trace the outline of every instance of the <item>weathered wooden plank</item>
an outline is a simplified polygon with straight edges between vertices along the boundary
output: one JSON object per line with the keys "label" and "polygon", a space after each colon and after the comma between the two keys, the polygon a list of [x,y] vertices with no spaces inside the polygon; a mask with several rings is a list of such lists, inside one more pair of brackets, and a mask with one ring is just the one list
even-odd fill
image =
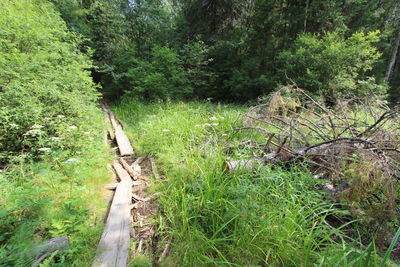
{"label": "weathered wooden plank", "polygon": [[129,241],[130,241],[131,215],[130,210],[132,190],[132,181],[130,176],[126,171],[119,163],[115,162],[113,166],[120,180],[117,186],[102,236],[98,246],[98,251],[93,263],[92,267],[124,267],[127,265]]}
{"label": "weathered wooden plank", "polygon": [[137,172],[139,171],[133,169],[123,158],[119,158],[120,162],[125,169],[130,175],[133,179],[133,180],[137,180],[138,178],[141,174],[141,172]]}
{"label": "weathered wooden plank", "polygon": [[109,116],[112,125],[114,130],[115,138],[117,142],[121,157],[122,156],[126,156],[133,155],[134,151],[132,146],[128,138],[124,132],[121,125],[119,124],[114,115],[105,105],[103,108],[105,111],[106,109]]}
{"label": "weathered wooden plank", "polygon": [[132,146],[128,138],[122,129],[121,125],[117,122],[112,112],[110,112],[110,119],[114,128],[115,135],[118,146],[119,147],[120,155],[123,156],[133,155],[134,151]]}

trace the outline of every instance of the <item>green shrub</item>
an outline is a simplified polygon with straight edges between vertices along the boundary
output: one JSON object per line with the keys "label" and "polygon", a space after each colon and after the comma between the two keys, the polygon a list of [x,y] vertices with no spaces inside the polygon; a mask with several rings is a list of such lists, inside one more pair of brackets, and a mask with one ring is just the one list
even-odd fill
{"label": "green shrub", "polygon": [[128,91],[129,94],[150,99],[183,98],[192,95],[193,89],[189,83],[188,77],[176,52],[170,48],[166,47],[156,46],[152,48],[151,59],[148,61],[137,60],[136,66],[129,68],[127,75],[131,80],[132,87],[130,91]]}
{"label": "green shrub", "polygon": [[79,38],[68,31],[64,22],[48,1],[38,0],[32,1],[24,0],[18,1],[6,0],[0,2],[0,66],[1,70],[0,79],[0,164],[8,161],[17,155],[36,158],[48,149],[68,148],[72,149],[78,145],[67,140],[76,134],[76,129],[90,128],[90,119],[94,111],[94,105],[98,95],[88,71],[91,66],[89,59],[77,49]]}
{"label": "green shrub", "polygon": [[291,79],[301,87],[314,93],[325,96],[328,100],[333,101],[341,96],[352,95],[361,96],[371,92],[378,94],[386,93],[386,86],[376,84],[373,78],[368,77],[368,73],[381,55],[373,45],[379,41],[379,31],[367,33],[356,33],[347,38],[342,32],[337,31],[320,35],[306,34],[300,35],[295,42],[292,50],[287,50],[282,52],[278,55],[279,71],[282,80]]}

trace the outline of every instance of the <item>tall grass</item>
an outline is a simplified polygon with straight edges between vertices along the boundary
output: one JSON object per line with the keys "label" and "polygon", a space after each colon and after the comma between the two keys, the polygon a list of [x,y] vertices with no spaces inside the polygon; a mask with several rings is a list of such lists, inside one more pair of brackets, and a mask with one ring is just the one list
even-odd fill
{"label": "tall grass", "polygon": [[163,264],[167,266],[341,266],[376,266],[380,261],[373,243],[365,250],[357,249],[357,241],[350,243],[341,230],[331,227],[327,222],[327,217],[335,214],[336,210],[334,205],[324,193],[318,189],[318,180],[305,170],[297,167],[264,166],[253,172],[243,170],[232,174],[224,173],[221,167],[224,161],[230,158],[249,157],[249,151],[244,147],[240,147],[239,143],[249,137],[242,133],[238,134],[231,130],[240,125],[240,115],[244,108],[230,105],[217,105],[206,102],[176,103],[164,102],[148,104],[142,104],[130,99],[125,99],[113,107],[117,115],[124,123],[125,129],[140,153],[155,156],[166,178],[165,182],[159,180],[154,190],[163,192],[159,202],[162,211],[159,218],[159,231],[167,233],[173,241],[171,257]]}

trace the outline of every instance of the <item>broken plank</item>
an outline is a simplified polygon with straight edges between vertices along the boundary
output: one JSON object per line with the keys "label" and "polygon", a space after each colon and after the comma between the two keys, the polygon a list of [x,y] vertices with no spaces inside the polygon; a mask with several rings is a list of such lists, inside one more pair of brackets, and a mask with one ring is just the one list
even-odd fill
{"label": "broken plank", "polygon": [[133,179],[133,180],[137,180],[138,176],[140,176],[141,173],[140,173],[136,171],[122,158],[119,158],[120,162],[125,169],[130,175]]}
{"label": "broken plank", "polygon": [[104,229],[101,239],[99,243],[96,256],[92,265],[94,267],[122,267],[127,265],[128,254],[128,250],[130,239],[131,217],[130,209],[132,190],[132,182],[130,176],[119,163],[115,162],[113,166],[117,174],[120,179],[120,183],[117,185],[113,200],[111,205],[110,210]]}

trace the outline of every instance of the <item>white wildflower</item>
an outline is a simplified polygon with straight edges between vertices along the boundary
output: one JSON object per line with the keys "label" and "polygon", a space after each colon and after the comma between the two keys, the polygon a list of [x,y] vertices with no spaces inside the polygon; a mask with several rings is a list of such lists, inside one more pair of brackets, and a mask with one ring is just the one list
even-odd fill
{"label": "white wildflower", "polygon": [[210,97],[206,99],[208,100],[206,101],[210,101],[214,98]]}
{"label": "white wildflower", "polygon": [[211,123],[212,126],[218,126],[220,124],[218,123]]}
{"label": "white wildflower", "polygon": [[50,140],[55,141],[59,141],[62,139],[59,137],[50,137]]}
{"label": "white wildflower", "polygon": [[18,125],[14,123],[13,123],[8,124],[12,127],[17,127]]}
{"label": "white wildflower", "polygon": [[208,118],[213,121],[217,120],[217,117],[213,117],[215,116]]}
{"label": "white wildflower", "polygon": [[70,126],[69,125],[69,129],[77,129],[78,127],[74,125]]}
{"label": "white wildflower", "polygon": [[195,125],[193,126],[195,127],[201,127],[201,125],[197,124]]}
{"label": "white wildflower", "polygon": [[43,131],[39,129],[34,129],[30,130],[25,133],[24,132],[24,136],[35,136],[42,135],[43,133]]}
{"label": "white wildflower", "polygon": [[169,132],[171,130],[165,129],[163,129],[162,132]]}
{"label": "white wildflower", "polygon": [[58,118],[65,118],[65,116],[63,115],[57,115]]}
{"label": "white wildflower", "polygon": [[50,149],[52,148],[44,147],[43,148],[39,148],[38,151],[43,151],[44,152],[52,150]]}
{"label": "white wildflower", "polygon": [[222,136],[228,136],[228,134],[222,134]]}
{"label": "white wildflower", "polygon": [[211,124],[209,123],[205,123],[204,126],[211,126]]}
{"label": "white wildflower", "polygon": [[71,158],[67,160],[66,159],[65,164],[77,163],[80,162],[78,159],[75,158]]}
{"label": "white wildflower", "polygon": [[44,128],[44,126],[42,125],[33,125],[32,124],[31,129],[37,129]]}

